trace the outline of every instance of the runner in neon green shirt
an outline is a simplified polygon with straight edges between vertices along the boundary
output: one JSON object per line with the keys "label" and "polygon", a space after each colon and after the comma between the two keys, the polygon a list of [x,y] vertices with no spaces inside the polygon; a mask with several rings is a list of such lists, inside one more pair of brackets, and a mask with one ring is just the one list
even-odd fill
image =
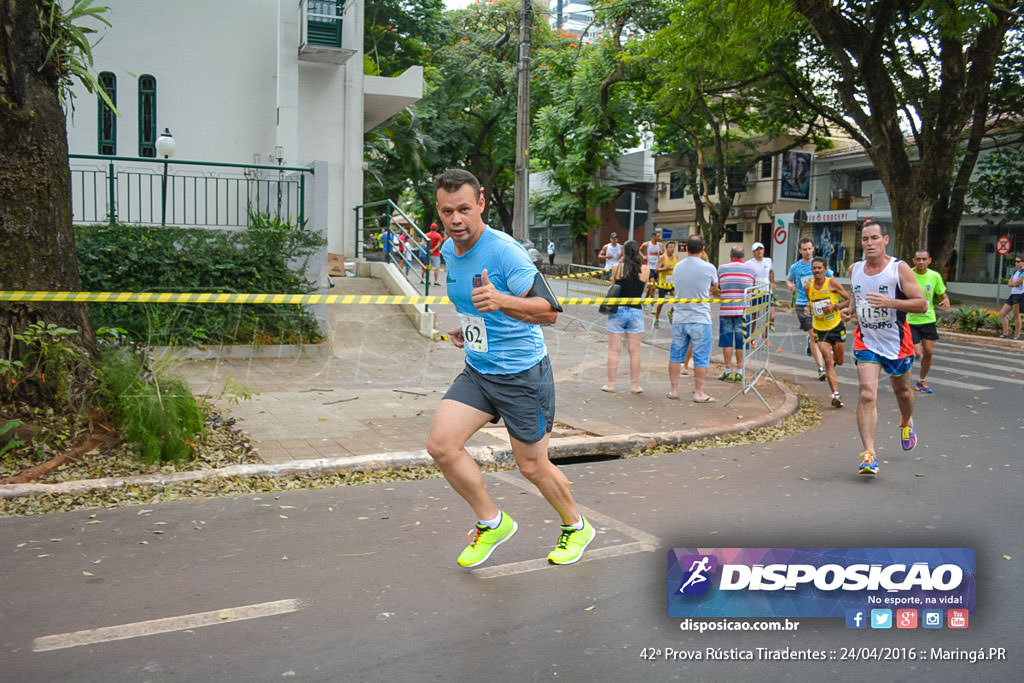
{"label": "runner in neon green shirt", "polygon": [[939,306],[945,310],[949,310],[950,304],[946,291],[946,287],[939,273],[928,268],[932,260],[928,251],[923,249],[916,252],[914,258],[914,274],[928,303],[928,312],[921,314],[907,313],[907,320],[910,326],[915,347],[915,354],[921,359],[919,380],[915,383],[915,389],[924,393],[932,393],[932,389],[925,379],[931,367],[935,343],[939,338],[937,331],[934,298],[939,297]]}

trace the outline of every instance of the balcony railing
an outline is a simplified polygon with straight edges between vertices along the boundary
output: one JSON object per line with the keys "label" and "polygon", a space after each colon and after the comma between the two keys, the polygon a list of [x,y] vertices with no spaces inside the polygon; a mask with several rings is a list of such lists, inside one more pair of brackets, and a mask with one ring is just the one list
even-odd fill
{"label": "balcony railing", "polygon": [[71,154],[72,211],[74,223],[118,222],[138,224],[221,227],[247,227],[252,214],[263,214],[298,224],[306,219],[305,199],[307,176],[312,176],[313,168],[282,166]]}
{"label": "balcony railing", "polygon": [[301,32],[299,54],[301,60],[337,64],[343,64],[356,51],[343,47],[343,17],[345,10],[344,0],[300,0],[300,20]]}

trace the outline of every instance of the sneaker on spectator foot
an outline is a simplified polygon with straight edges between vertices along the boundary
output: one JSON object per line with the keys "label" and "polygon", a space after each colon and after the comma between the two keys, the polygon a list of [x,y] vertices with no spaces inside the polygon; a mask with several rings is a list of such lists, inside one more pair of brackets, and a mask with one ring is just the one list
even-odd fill
{"label": "sneaker on spectator foot", "polygon": [[560,565],[572,564],[580,560],[584,551],[596,535],[596,530],[581,514],[581,519],[583,523],[583,528],[578,530],[571,526],[561,525],[561,534],[555,549],[548,554],[548,561],[553,564]]}
{"label": "sneaker on spectator foot", "polygon": [[506,513],[502,512],[500,524],[493,529],[479,523],[466,535],[470,543],[462,552],[457,559],[458,564],[463,567],[475,567],[486,561],[496,547],[513,536],[517,529],[517,523]]}

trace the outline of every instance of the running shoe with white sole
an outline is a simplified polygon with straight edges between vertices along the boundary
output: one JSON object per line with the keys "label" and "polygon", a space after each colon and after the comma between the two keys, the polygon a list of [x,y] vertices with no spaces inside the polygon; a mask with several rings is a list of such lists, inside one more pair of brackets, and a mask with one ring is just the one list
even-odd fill
{"label": "running shoe with white sole", "polygon": [[839,392],[837,391],[832,393],[831,398],[831,403],[834,408],[839,408],[843,407],[843,403]]}
{"label": "running shoe with white sole", "polygon": [[561,525],[561,534],[555,549],[548,554],[548,560],[551,564],[562,565],[572,564],[580,560],[584,551],[596,535],[596,531],[589,521],[581,515],[581,519],[583,523],[583,528],[578,530],[571,526]]}
{"label": "running shoe with white sole", "polygon": [[904,451],[909,451],[915,447],[918,439],[912,423],[911,424],[900,426],[901,437],[900,435],[901,446]]}
{"label": "running shoe with white sole", "polygon": [[467,539],[471,542],[462,552],[457,559],[458,565],[468,568],[478,566],[487,560],[496,547],[513,536],[517,532],[518,525],[510,516],[502,511],[500,524],[493,529],[484,525],[477,523],[474,529],[467,533]]}
{"label": "running shoe with white sole", "polygon": [[818,381],[825,381],[827,377],[827,373],[826,368],[822,367],[818,367]]}
{"label": "running shoe with white sole", "polygon": [[858,468],[858,473],[864,475],[876,476],[879,469],[879,467],[876,456],[868,451],[861,452],[862,460]]}

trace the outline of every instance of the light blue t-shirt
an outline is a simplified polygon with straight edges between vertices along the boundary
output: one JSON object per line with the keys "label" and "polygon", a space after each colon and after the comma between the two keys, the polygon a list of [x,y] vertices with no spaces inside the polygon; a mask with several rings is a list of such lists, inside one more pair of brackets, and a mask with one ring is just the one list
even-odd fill
{"label": "light blue t-shirt", "polygon": [[[714,266],[697,256],[691,255],[679,261],[673,269],[673,279],[677,298],[694,299],[705,299],[709,298],[711,286],[718,281],[718,271]],[[711,324],[711,303],[698,303],[696,304],[674,304],[673,317],[673,323],[700,323]]]}
{"label": "light blue t-shirt", "polygon": [[486,227],[474,246],[463,255],[457,255],[451,238],[445,241],[441,249],[447,268],[447,292],[458,313],[466,340],[465,349],[468,363],[480,373],[496,375],[514,374],[533,367],[547,355],[543,335],[539,325],[516,320],[502,312],[479,313],[472,302],[473,281],[486,269],[491,284],[501,292],[521,297],[531,289],[538,271],[524,247],[506,233]]}
{"label": "light blue t-shirt", "polygon": [[[812,266],[812,262],[805,262],[801,259],[790,266],[787,278],[796,284],[796,292],[795,305],[799,306],[808,304],[808,299],[805,287],[813,279]],[[826,277],[832,277],[834,274],[831,268],[827,268],[826,273]]]}

